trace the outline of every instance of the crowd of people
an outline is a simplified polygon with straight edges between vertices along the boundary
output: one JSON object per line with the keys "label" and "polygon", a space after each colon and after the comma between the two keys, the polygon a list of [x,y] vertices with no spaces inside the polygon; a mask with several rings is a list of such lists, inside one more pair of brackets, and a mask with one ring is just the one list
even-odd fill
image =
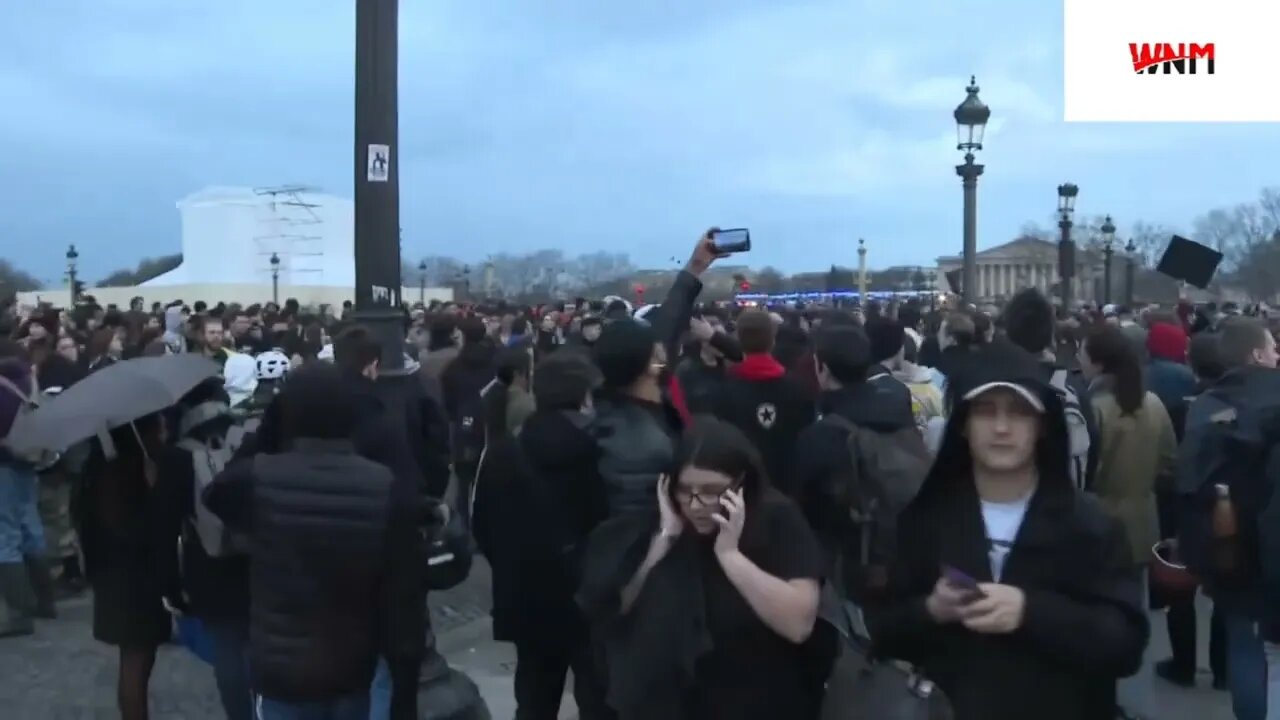
{"label": "crowd of people", "polygon": [[[145,720],[156,649],[173,636],[175,620],[198,619],[212,646],[208,656],[228,720],[417,718],[420,671],[430,647],[426,593],[462,581],[473,549],[491,565],[494,639],[515,644],[517,720],[557,719],[568,678],[582,720],[888,717],[913,703],[931,703],[958,720],[1154,718],[1155,683],[1196,684],[1197,592],[1212,597],[1211,686],[1228,692],[1238,719],[1280,718],[1280,684],[1267,675],[1280,641],[1280,542],[1272,531],[1271,483],[1280,480],[1280,400],[1275,336],[1264,320],[1213,307],[1098,308],[1064,315],[1037,289],[1024,289],[997,308],[964,307],[956,301],[796,307],[699,304],[700,275],[718,258],[703,237],[661,304],[636,308],[620,297],[537,306],[441,303],[405,309],[405,370],[385,373],[379,339],[347,314],[268,305],[155,306],[10,309],[11,339],[0,344],[0,432],[22,408],[136,355],[203,354],[222,369],[167,410],[134,420],[39,465],[0,453],[0,637],[33,633],[35,619],[56,617],[57,599],[93,590],[93,637],[119,648],[119,709],[125,720]],[[1151,608],[1165,608],[1172,657],[1149,658]],[[854,658],[886,673],[853,671]]]}

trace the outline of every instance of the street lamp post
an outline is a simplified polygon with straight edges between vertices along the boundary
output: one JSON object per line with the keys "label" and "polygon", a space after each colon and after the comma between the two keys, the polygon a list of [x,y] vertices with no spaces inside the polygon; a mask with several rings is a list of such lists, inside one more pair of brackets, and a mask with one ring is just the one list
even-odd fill
{"label": "street lamp post", "polygon": [[1107,215],[1100,229],[1102,235],[1104,264],[1104,280],[1103,301],[1106,305],[1111,303],[1112,291],[1113,243],[1116,229],[1109,214]]}
{"label": "street lamp post", "polygon": [[272,287],[272,302],[278,306],[279,304],[279,271],[280,259],[277,253],[273,252],[270,257],[269,262],[271,267]]}
{"label": "street lamp post", "polygon": [[966,97],[955,110],[953,114],[957,126],[958,140],[957,149],[965,152],[963,163],[956,166],[956,172],[962,178],[963,194],[963,265],[961,285],[962,298],[967,305],[976,299],[977,274],[976,265],[976,223],[977,219],[976,190],[978,177],[983,173],[984,166],[976,163],[974,151],[981,150],[985,128],[992,112],[978,97],[979,88],[976,83],[976,77],[972,76],[966,91]]}
{"label": "street lamp post", "polygon": [[71,244],[65,254],[67,269],[66,271],[69,283],[71,304],[74,305],[79,299],[78,270],[77,265],[79,256],[74,244]]}
{"label": "street lamp post", "polygon": [[1058,253],[1059,275],[1061,285],[1062,305],[1064,312],[1071,312],[1074,299],[1073,286],[1075,274],[1075,245],[1071,237],[1072,219],[1079,187],[1072,183],[1065,183],[1058,186],[1059,227],[1061,231]]}
{"label": "street lamp post", "polygon": [[860,238],[858,242],[858,251],[859,273],[858,277],[859,297],[859,302],[864,308],[867,303],[867,294],[868,288],[867,277],[866,258],[867,250],[865,246],[865,240]]}
{"label": "street lamp post", "polygon": [[426,277],[427,265],[425,260],[421,260],[417,268],[419,272],[419,303],[425,305],[425,299]]}
{"label": "street lamp post", "polygon": [[354,161],[355,305],[357,319],[378,337],[382,347],[381,374],[396,375],[404,371],[404,340],[401,289],[399,198],[398,95],[398,0],[356,0]]}
{"label": "street lamp post", "polygon": [[1131,237],[1126,246],[1125,250],[1127,257],[1125,284],[1125,305],[1132,308],[1134,301],[1134,291],[1136,268],[1136,246]]}
{"label": "street lamp post", "polygon": [[463,278],[462,289],[463,289],[462,298],[464,301],[468,301],[470,297],[470,269],[469,265],[464,265],[462,273]]}

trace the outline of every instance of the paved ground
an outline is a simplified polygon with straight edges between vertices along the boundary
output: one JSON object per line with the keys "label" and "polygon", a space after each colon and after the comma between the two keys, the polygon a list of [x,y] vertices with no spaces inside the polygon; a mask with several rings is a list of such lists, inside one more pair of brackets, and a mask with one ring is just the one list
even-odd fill
{"label": "paved ground", "polygon": [[[61,604],[61,619],[42,623],[34,637],[0,640],[0,717],[4,720],[108,720],[116,718],[114,691],[116,661],[113,650],[90,639],[91,600],[84,598]],[[512,693],[513,654],[509,647],[493,643],[487,616],[489,571],[478,561],[476,573],[458,589],[433,595],[430,603],[439,635],[439,648],[454,666],[465,671],[479,686],[496,720],[507,720],[515,714]],[[163,647],[151,685],[154,720],[222,720],[209,669],[180,647]],[[1211,692],[1206,672],[1197,690],[1183,691],[1156,680],[1157,720],[1231,720],[1226,694]],[[1156,614],[1152,659],[1159,659],[1168,653],[1162,618]],[[1207,612],[1202,614],[1201,646],[1207,643]],[[567,698],[563,718],[573,717],[572,701]]]}

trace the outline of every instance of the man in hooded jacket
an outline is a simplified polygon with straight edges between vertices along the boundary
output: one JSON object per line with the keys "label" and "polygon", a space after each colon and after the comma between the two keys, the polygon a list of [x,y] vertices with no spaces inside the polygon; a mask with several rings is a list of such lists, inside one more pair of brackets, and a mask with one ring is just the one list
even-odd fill
{"label": "man in hooded jacket", "polygon": [[891,568],[888,593],[866,610],[877,652],[915,664],[949,698],[956,720],[1110,720],[1116,716],[1116,681],[1137,671],[1149,633],[1145,597],[1122,526],[1091,496],[1075,489],[1067,472],[1068,436],[1058,394],[1043,382],[1036,358],[1004,341],[982,349],[948,376],[954,404],[937,460],[916,497],[897,518],[897,556]]}

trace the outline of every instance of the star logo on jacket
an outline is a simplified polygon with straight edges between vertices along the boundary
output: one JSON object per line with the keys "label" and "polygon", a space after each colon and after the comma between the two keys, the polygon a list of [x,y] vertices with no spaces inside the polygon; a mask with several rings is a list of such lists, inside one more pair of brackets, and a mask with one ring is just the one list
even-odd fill
{"label": "star logo on jacket", "polygon": [[757,420],[761,427],[767,430],[772,428],[776,421],[777,417],[777,408],[771,403],[766,402],[759,405],[756,411]]}

